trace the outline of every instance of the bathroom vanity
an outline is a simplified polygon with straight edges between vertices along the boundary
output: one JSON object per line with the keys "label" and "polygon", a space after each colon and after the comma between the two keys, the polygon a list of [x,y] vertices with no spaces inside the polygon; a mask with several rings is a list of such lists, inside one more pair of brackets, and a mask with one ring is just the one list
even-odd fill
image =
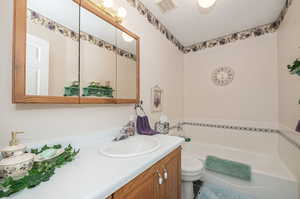
{"label": "bathroom vanity", "polygon": [[[11,196],[10,199],[38,198],[49,199],[57,198],[72,199],[104,199],[108,198],[113,199],[180,199],[181,193],[181,146],[185,140],[175,136],[158,135],[152,136],[143,136],[145,139],[152,138],[159,140],[159,148],[146,154],[130,157],[110,157],[101,153],[101,148],[107,145],[113,145],[112,139],[119,134],[119,129],[111,132],[102,132],[95,135],[74,137],[56,140],[41,142],[32,145],[28,145],[28,148],[34,148],[47,144],[50,146],[54,144],[60,143],[68,145],[70,142],[75,149],[80,149],[80,153],[77,155],[75,160],[56,170],[54,176],[47,182],[42,183],[37,187],[30,189],[26,189]],[[143,144],[137,143],[134,138],[127,138],[132,144],[131,146],[139,151]]]}

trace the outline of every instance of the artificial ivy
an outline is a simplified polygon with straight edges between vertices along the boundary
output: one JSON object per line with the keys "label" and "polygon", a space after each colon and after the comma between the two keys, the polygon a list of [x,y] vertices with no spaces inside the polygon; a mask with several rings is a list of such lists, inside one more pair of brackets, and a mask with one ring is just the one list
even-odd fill
{"label": "artificial ivy", "polygon": [[[15,193],[27,188],[33,188],[41,183],[49,180],[55,173],[55,169],[60,167],[65,164],[74,160],[75,156],[79,153],[79,150],[75,150],[71,145],[68,145],[62,154],[48,161],[40,162],[36,162],[33,164],[33,168],[29,171],[27,175],[20,179],[15,180],[11,177],[5,178],[1,184],[0,182],[0,198],[7,197]],[[55,145],[51,147],[46,145],[40,149],[32,149],[30,153],[38,154],[48,149],[59,149],[63,147],[60,145]]]}
{"label": "artificial ivy", "polygon": [[293,65],[289,65],[287,66],[291,74],[292,73],[293,74],[295,72],[297,72],[298,75],[298,72],[296,71],[299,71],[300,67],[300,59],[299,61],[298,59],[294,61]]}

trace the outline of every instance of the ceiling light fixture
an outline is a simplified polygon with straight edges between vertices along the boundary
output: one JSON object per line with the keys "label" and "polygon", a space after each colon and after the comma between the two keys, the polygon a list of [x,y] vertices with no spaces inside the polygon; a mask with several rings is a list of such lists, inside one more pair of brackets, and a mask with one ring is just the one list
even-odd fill
{"label": "ceiling light fixture", "polygon": [[122,36],[124,40],[124,41],[129,42],[131,42],[135,39],[133,38],[124,32],[122,32]]}
{"label": "ceiling light fixture", "polygon": [[198,0],[198,2],[199,6],[206,9],[207,8],[209,8],[213,6],[216,2],[216,0]]}
{"label": "ceiling light fixture", "polygon": [[116,10],[114,5],[114,1],[112,0],[86,0],[89,2],[100,11],[111,19],[117,23],[121,23],[126,16],[127,14],[127,10],[126,12],[125,8],[121,7]]}
{"label": "ceiling light fixture", "polygon": [[117,15],[121,18],[125,18],[127,14],[127,12],[125,8],[121,7],[118,9]]}
{"label": "ceiling light fixture", "polygon": [[113,1],[111,0],[103,0],[103,6],[107,8],[112,8],[113,6]]}

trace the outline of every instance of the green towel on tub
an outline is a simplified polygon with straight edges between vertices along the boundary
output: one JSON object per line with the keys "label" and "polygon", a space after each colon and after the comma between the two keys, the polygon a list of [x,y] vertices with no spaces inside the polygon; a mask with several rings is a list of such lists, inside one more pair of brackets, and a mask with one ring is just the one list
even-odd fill
{"label": "green towel on tub", "polygon": [[205,163],[205,167],[206,169],[214,172],[221,173],[221,174],[237,178],[243,180],[247,181],[251,181],[251,167],[248,165],[241,163],[233,161],[223,159],[213,156],[207,156]]}

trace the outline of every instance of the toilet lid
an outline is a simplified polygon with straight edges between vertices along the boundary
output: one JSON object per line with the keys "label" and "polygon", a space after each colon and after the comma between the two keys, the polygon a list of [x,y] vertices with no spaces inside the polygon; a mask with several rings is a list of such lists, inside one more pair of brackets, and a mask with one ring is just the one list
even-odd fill
{"label": "toilet lid", "polygon": [[203,164],[201,160],[200,160],[195,157],[188,155],[182,155],[182,172],[187,173],[196,173],[201,172],[203,168]]}

